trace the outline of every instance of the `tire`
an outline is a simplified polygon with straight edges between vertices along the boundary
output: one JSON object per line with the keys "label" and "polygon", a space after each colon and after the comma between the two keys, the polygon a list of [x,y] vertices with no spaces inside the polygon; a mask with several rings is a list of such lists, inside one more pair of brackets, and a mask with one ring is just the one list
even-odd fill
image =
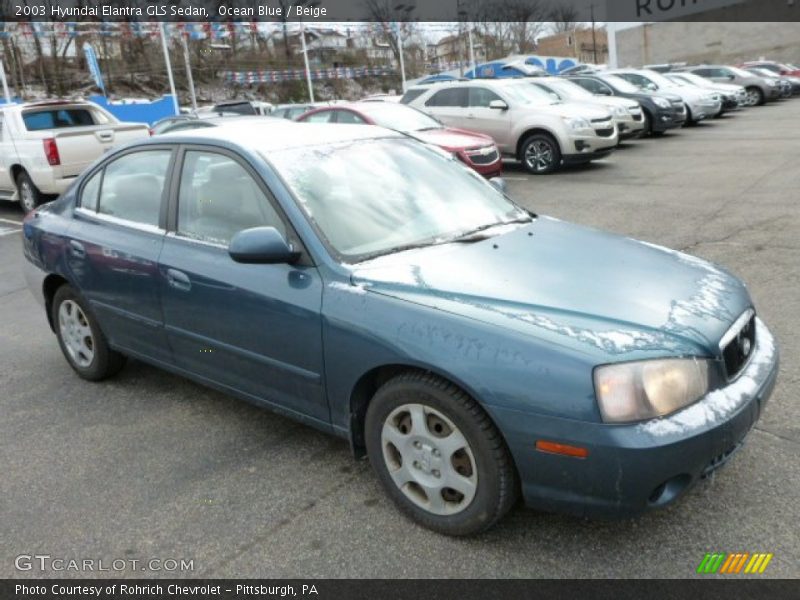
{"label": "tire", "polygon": [[110,349],[106,339],[88,305],[69,285],[62,285],[56,292],[52,303],[51,316],[61,350],[70,365],[81,378],[91,381],[99,381],[114,375],[124,366],[125,356]]}
{"label": "tire", "polygon": [[684,124],[684,127],[691,127],[697,124],[693,117],[691,111],[690,107],[687,105],[685,105],[686,115],[686,120]]}
{"label": "tire", "polygon": [[643,135],[648,136],[652,136],[654,132],[653,131],[653,119],[649,112],[643,109],[642,111],[643,117],[644,122]]}
{"label": "tire", "polygon": [[528,172],[534,174],[539,175],[552,173],[560,167],[561,163],[561,152],[557,141],[550,135],[543,133],[531,135],[525,139],[522,145],[520,155],[520,159],[523,165]]}
{"label": "tire", "polygon": [[44,196],[35,185],[26,171],[21,171],[18,175],[16,180],[19,202],[26,214],[32,211],[37,207],[44,202],[45,198]]}
{"label": "tire", "polygon": [[463,536],[476,534],[491,527],[510,510],[517,498],[517,475],[511,456],[500,433],[480,406],[464,392],[450,383],[429,373],[408,372],[392,378],[377,391],[367,410],[365,429],[367,450],[370,461],[387,493],[403,512],[425,527],[446,535]]}
{"label": "tire", "polygon": [[747,106],[762,106],[765,102],[765,94],[761,89],[757,87],[752,86],[745,89],[748,96],[748,101]]}

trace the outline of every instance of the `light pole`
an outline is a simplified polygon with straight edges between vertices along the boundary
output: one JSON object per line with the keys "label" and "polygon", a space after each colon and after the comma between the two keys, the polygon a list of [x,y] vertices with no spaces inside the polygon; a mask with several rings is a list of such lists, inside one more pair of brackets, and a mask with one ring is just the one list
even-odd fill
{"label": "light pole", "polygon": [[7,82],[3,61],[4,60],[0,59],[0,80],[2,80],[2,84],[5,100],[7,104],[11,104],[11,98]]}
{"label": "light pole", "polygon": [[173,76],[170,58],[169,55],[166,38],[166,31],[164,22],[159,22],[162,46],[168,77],[170,88],[173,99],[174,110],[176,115],[180,114],[180,109]]}
{"label": "light pole", "polygon": [[187,80],[189,88],[193,113],[197,111],[197,105],[196,96],[193,78],[190,61],[188,46],[185,33],[181,31],[181,40],[187,74]]}
{"label": "light pole", "polygon": [[301,37],[302,50],[304,62],[306,78],[309,94],[310,102],[315,102],[312,82],[310,72],[305,35],[304,23],[301,20],[300,24],[301,30],[300,29]]}
{"label": "light pole", "polygon": [[[401,82],[402,92],[405,93],[406,89],[406,79],[403,47],[401,26],[401,22],[395,22],[395,23],[399,63],[401,74]],[[405,13],[405,18],[407,19],[410,12],[414,10],[415,6],[412,4],[405,5],[407,4],[400,3],[394,7],[395,11],[400,11]]]}

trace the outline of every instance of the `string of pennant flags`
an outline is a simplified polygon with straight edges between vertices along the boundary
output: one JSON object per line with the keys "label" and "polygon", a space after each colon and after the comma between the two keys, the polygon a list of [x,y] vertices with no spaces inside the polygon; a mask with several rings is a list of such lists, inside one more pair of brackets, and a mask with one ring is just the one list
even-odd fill
{"label": "string of pennant flags", "polygon": [[[88,24],[72,22],[42,23],[38,22],[20,22],[18,23],[0,23],[0,39],[18,35],[26,37],[48,37],[65,38],[92,35],[112,37],[159,37],[161,24],[153,22],[105,22]],[[224,39],[236,34],[253,34],[262,33],[256,22],[203,22],[199,23],[164,23],[168,35],[183,35],[190,39]]]}
{"label": "string of pennant flags", "polygon": [[[283,70],[235,71],[225,71],[221,73],[223,80],[229,83],[247,84],[262,83],[269,83],[304,80],[306,76],[305,70],[301,69]],[[393,74],[396,70],[390,67],[340,67],[338,68],[310,69],[309,74],[311,80],[346,79],[362,78],[372,76],[385,76]]]}

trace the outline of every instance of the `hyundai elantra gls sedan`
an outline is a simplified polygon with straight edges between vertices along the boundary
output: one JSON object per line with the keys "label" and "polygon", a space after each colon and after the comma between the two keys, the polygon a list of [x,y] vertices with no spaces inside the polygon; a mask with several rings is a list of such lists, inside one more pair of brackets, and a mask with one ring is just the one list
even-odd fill
{"label": "hyundai elantra gls sedan", "polygon": [[131,357],[288,416],[347,440],[356,456],[367,455],[388,495],[417,522],[445,534],[470,535],[492,526],[522,497],[528,506],[583,515],[628,515],[669,505],[732,457],[764,410],[778,374],[778,347],[741,281],[721,267],[679,252],[528,212],[506,196],[498,182],[490,182],[447,153],[386,129],[367,126],[243,122],[159,137],[112,151],[85,171],[62,197],[32,212],[24,222],[23,243],[29,288],[41,302],[65,359],[80,377],[95,382],[115,375]]}

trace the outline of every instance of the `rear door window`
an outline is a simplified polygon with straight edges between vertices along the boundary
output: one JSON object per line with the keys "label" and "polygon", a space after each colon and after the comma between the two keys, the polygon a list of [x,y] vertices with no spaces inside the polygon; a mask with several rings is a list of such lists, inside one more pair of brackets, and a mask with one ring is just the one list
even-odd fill
{"label": "rear door window", "polygon": [[62,109],[54,109],[25,111],[22,116],[27,130],[34,131],[96,125],[95,120],[90,110],[82,108],[66,108]]}
{"label": "rear door window", "polygon": [[336,112],[336,122],[342,124],[365,124],[365,121],[361,117],[350,111],[340,110]]}
{"label": "rear door window", "polygon": [[302,119],[303,122],[312,123],[328,123],[332,121],[333,111],[321,111],[307,116]]}
{"label": "rear door window", "polygon": [[173,151],[160,149],[131,152],[106,165],[99,196],[98,213],[139,224],[158,227],[164,189],[171,157]]}

